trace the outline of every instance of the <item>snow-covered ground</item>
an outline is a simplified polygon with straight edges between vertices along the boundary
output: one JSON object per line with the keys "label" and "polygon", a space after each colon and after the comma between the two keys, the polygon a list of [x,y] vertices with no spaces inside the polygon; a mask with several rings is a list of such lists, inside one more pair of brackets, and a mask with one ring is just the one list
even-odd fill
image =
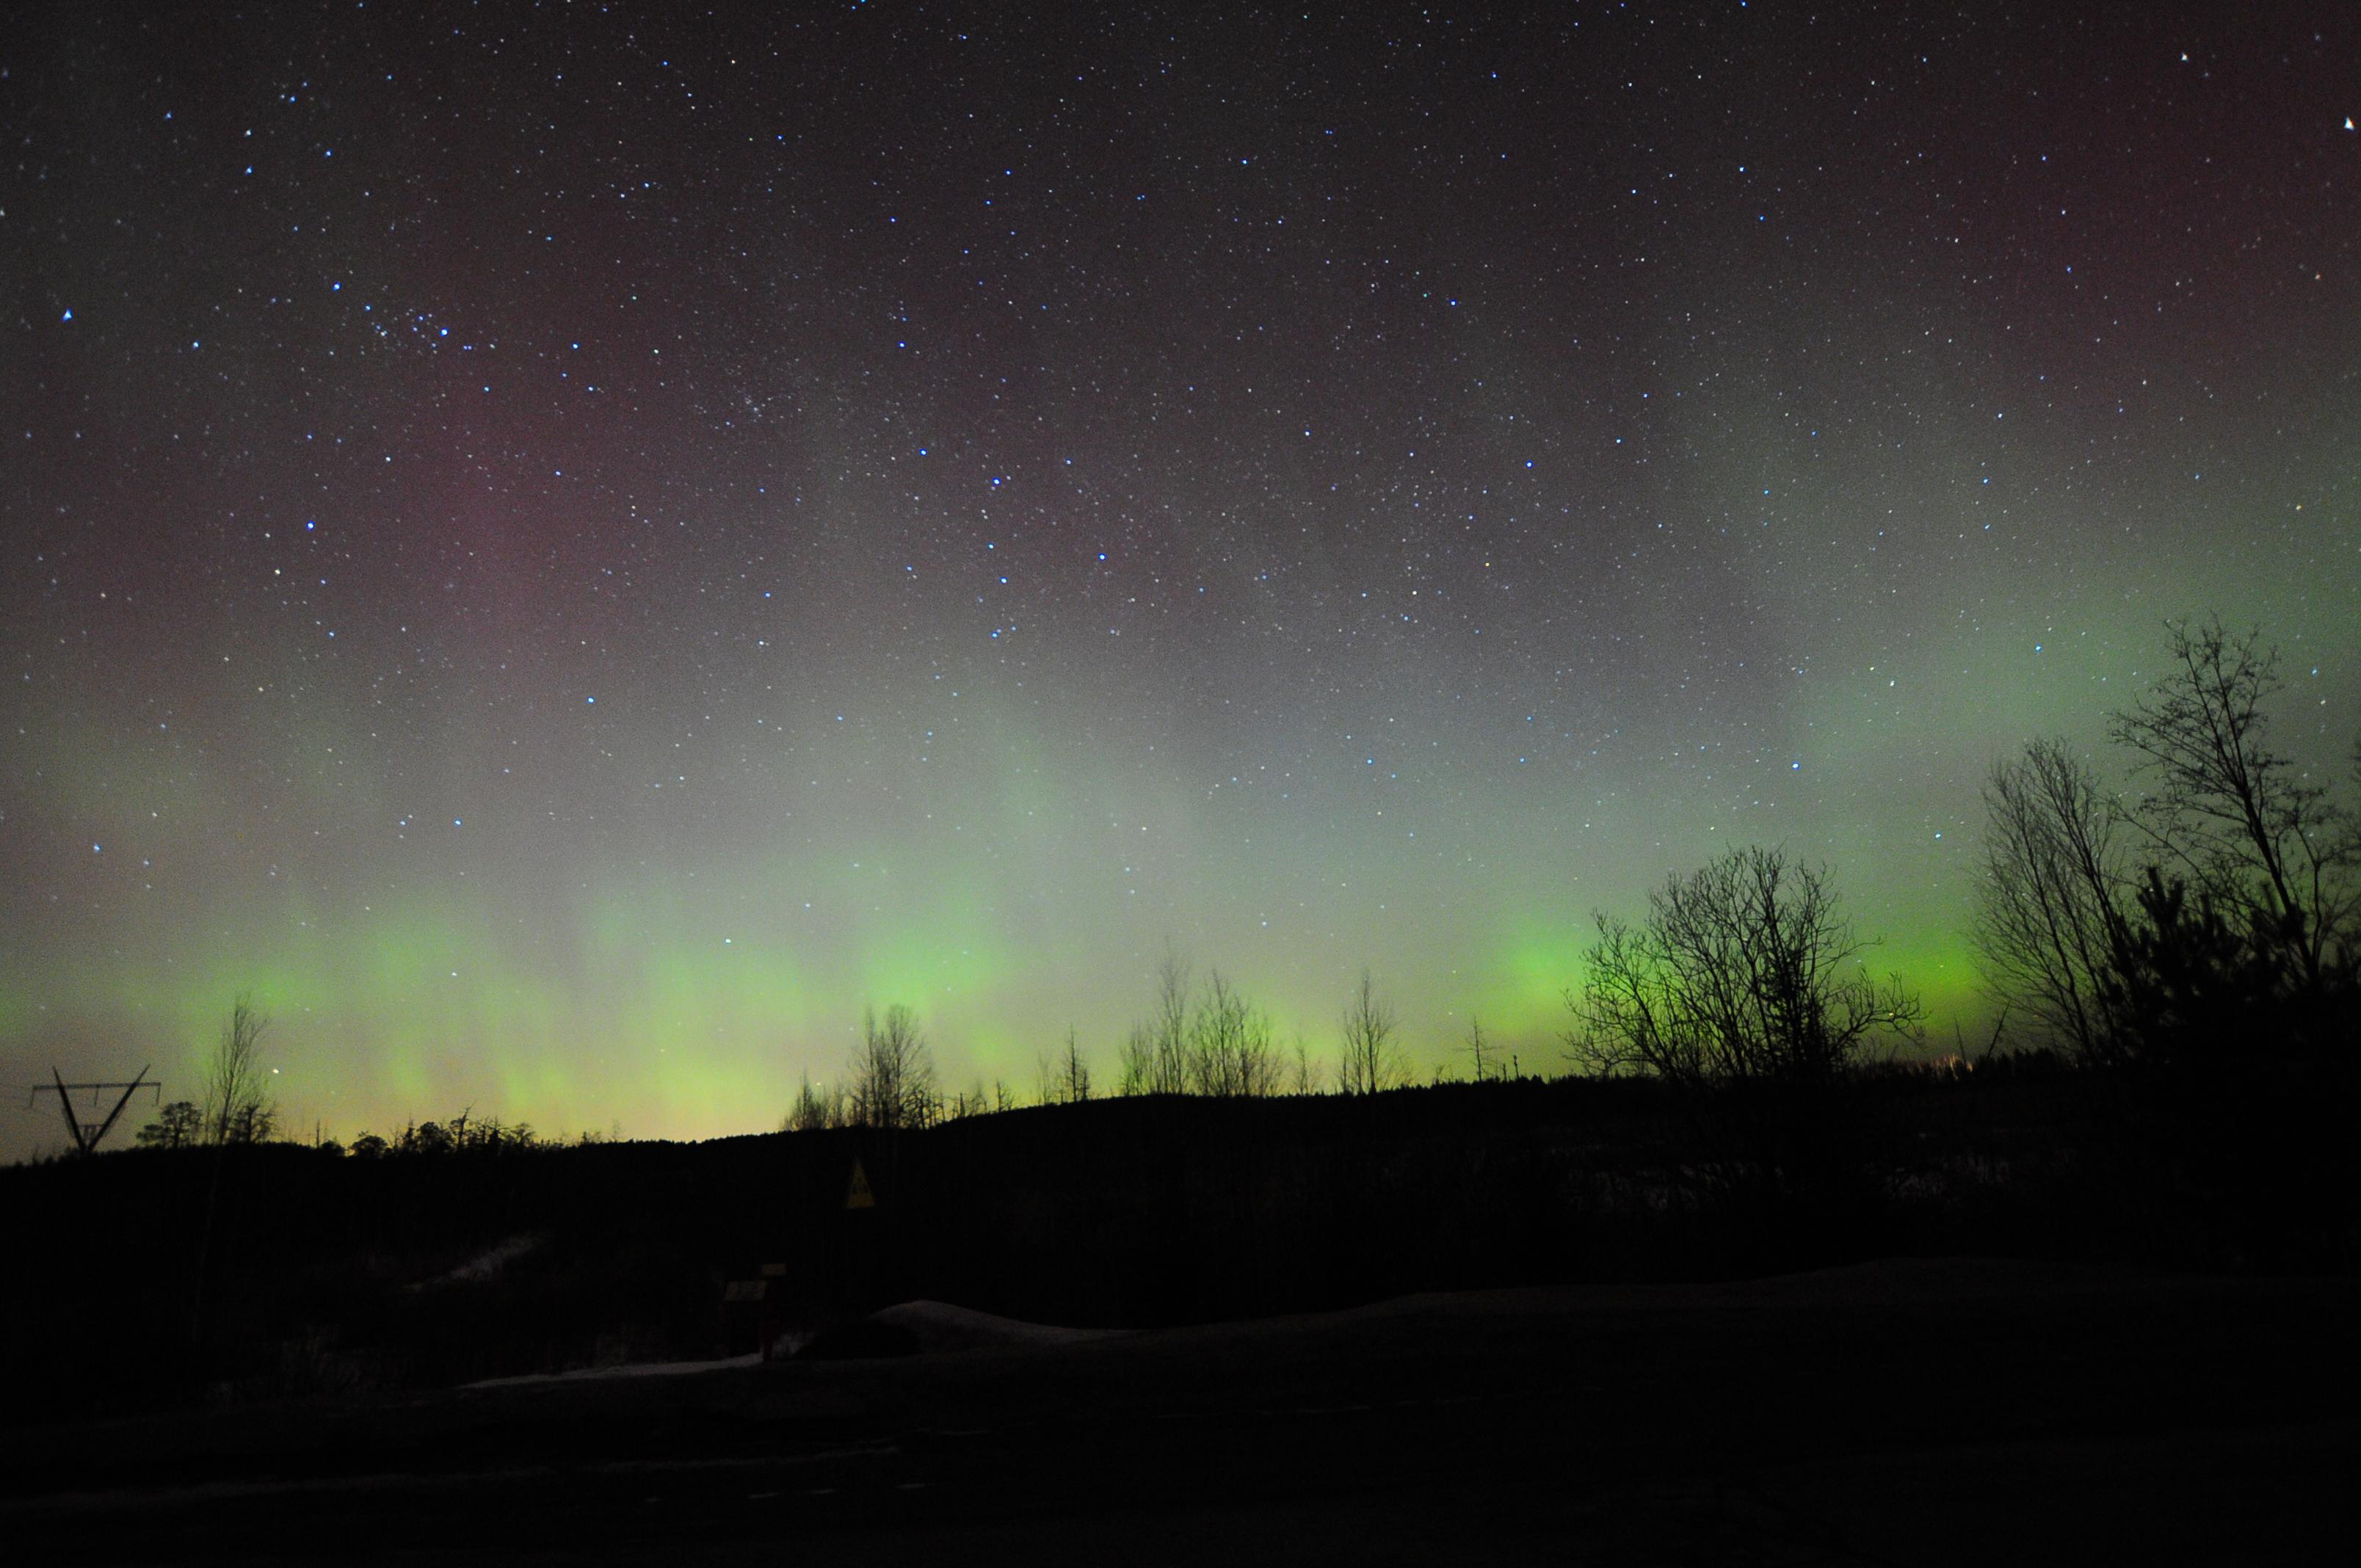
{"label": "snow-covered ground", "polygon": [[681,1376],[759,1365],[762,1358],[756,1352],[718,1360],[623,1364],[580,1368],[556,1373],[517,1375],[478,1380],[460,1387],[470,1388],[486,1388],[544,1383],[592,1381],[620,1378]]}
{"label": "snow-covered ground", "polygon": [[1131,1331],[1082,1329],[1040,1324],[993,1315],[935,1300],[919,1299],[891,1306],[873,1314],[873,1321],[892,1324],[911,1332],[922,1352],[953,1351],[987,1346],[1058,1346],[1108,1338]]}
{"label": "snow-covered ground", "polygon": [[[1082,1329],[1027,1322],[932,1300],[922,1299],[897,1304],[873,1314],[871,1320],[908,1332],[920,1354],[953,1352],[985,1347],[1055,1347],[1114,1337],[1133,1331]],[[463,1387],[484,1388],[545,1383],[682,1376],[760,1365],[761,1354],[751,1353],[724,1359],[609,1365],[554,1373],[508,1376],[479,1380]],[[783,1360],[797,1350],[807,1336],[789,1334],[775,1350]]]}

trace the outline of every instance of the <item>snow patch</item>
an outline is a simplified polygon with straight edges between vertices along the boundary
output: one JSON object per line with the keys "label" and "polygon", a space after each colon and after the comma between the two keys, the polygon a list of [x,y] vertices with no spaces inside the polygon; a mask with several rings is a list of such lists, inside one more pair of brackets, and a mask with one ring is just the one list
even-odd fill
{"label": "snow patch", "polygon": [[760,1353],[752,1353],[718,1360],[625,1364],[580,1368],[556,1373],[516,1375],[482,1379],[461,1386],[474,1389],[546,1383],[682,1376],[760,1365]]}
{"label": "snow patch", "polygon": [[414,1291],[450,1285],[481,1283],[493,1277],[509,1265],[538,1249],[544,1239],[537,1235],[517,1235],[507,1238],[445,1274],[427,1281],[413,1283],[406,1288]]}
{"label": "snow patch", "polygon": [[922,1352],[951,1351],[989,1346],[1050,1347],[1093,1341],[1119,1335],[1131,1331],[1075,1328],[1043,1324],[1005,1318],[935,1300],[920,1299],[890,1306],[872,1315],[872,1321],[895,1325],[911,1333]]}

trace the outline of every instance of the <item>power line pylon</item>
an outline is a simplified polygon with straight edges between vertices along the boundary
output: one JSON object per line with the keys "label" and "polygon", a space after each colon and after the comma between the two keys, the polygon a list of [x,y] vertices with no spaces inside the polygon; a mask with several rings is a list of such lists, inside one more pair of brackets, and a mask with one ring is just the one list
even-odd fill
{"label": "power line pylon", "polygon": [[[35,1085],[28,1093],[28,1108],[41,1092],[55,1092],[76,1153],[86,1156],[95,1152],[137,1090],[145,1086],[160,1099],[160,1084],[148,1080],[146,1067],[132,1081],[65,1083],[56,1069],[52,1068],[52,1085]],[[116,1089],[122,1091],[112,1109],[95,1124],[78,1119],[71,1104],[73,1092],[87,1090],[93,1093],[93,1111],[97,1111],[101,1092]]]}

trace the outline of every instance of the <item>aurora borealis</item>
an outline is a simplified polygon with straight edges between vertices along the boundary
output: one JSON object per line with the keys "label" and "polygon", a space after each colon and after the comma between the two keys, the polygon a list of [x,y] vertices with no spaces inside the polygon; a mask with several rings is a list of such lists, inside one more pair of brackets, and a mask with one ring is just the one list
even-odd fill
{"label": "aurora borealis", "polygon": [[[1170,941],[1332,1057],[1339,1008],[1366,965],[1422,1070],[1449,1062],[1468,1018],[1547,1071],[1594,909],[1624,910],[1728,842],[1776,842],[1828,865],[1861,934],[1927,998],[1939,1043],[1982,1018],[1964,937],[1986,767],[2036,733],[2101,742],[2183,614],[2261,625],[2287,653],[2279,743],[2341,769],[2361,710],[2361,15],[2347,7],[2045,6],[1857,17],[1736,1],[1671,6],[1352,7],[1330,18],[1236,7],[423,5],[49,6],[0,41],[1,451],[0,1051],[16,1083],[157,1071],[177,1099],[237,990],[263,1004],[286,1124],[342,1136],[472,1107],[542,1127],[694,1137],[774,1126],[801,1072],[836,1073],[867,1003],[916,1007],[948,1088],[999,1077],[1022,1091],[1069,1025],[1106,1071]],[[48,1106],[11,1117],[0,1157],[56,1145]]]}

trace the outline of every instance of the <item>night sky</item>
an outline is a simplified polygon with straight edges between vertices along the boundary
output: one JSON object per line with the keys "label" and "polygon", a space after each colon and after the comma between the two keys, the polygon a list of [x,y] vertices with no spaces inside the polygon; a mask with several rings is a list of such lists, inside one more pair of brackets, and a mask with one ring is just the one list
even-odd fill
{"label": "night sky", "polygon": [[[2087,740],[2156,674],[2168,616],[2260,624],[2288,654],[2279,741],[2341,766],[2361,689],[2361,7],[2146,5],[1349,7],[1344,19],[1214,5],[955,7],[881,3],[679,15],[667,5],[49,5],[0,28],[0,1057],[13,1083],[157,1071],[178,1099],[241,988],[273,1015],[265,1052],[290,1131],[346,1136],[463,1108],[563,1130],[694,1137],[775,1126],[800,1073],[837,1074],[867,1003],[916,1008],[949,1090],[1000,1076],[1022,1091],[1071,1024],[1105,1077],[1170,941],[1333,1059],[1340,1006],[1366,965],[1422,1073],[1449,1062],[1472,1013],[1531,1069],[1553,1071],[1590,919],[1738,842],[1826,861],[1874,957],[1924,992],[1936,1048],[1983,1019],[1965,935],[1988,765],[2037,733]],[[47,1102],[0,1124],[0,1158],[63,1143]]]}

